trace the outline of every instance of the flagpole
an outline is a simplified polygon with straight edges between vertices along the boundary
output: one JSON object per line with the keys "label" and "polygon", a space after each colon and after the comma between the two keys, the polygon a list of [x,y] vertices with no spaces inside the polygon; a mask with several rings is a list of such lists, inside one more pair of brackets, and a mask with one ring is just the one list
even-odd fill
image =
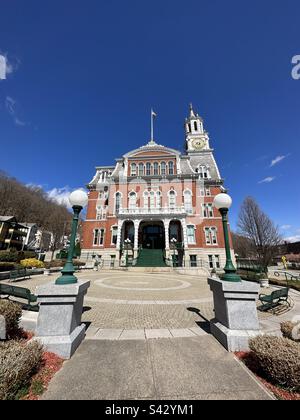
{"label": "flagpole", "polygon": [[153,116],[153,109],[151,109],[151,142],[155,141],[154,140],[154,131]]}

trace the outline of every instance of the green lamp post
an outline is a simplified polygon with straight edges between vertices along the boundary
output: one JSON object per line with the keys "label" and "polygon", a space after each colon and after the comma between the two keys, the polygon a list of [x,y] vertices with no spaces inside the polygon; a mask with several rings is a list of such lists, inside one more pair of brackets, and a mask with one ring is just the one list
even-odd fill
{"label": "green lamp post", "polygon": [[222,193],[216,196],[214,200],[213,205],[220,211],[222,218],[224,236],[226,255],[226,264],[224,268],[225,274],[221,275],[221,279],[225,281],[236,282],[241,282],[240,276],[236,274],[236,269],[232,262],[230,248],[228,229],[228,211],[232,204],[232,199],[228,194]]}
{"label": "green lamp post", "polygon": [[74,252],[77,229],[80,211],[87,205],[88,201],[88,195],[84,191],[80,190],[76,190],[69,195],[69,201],[73,209],[74,214],[73,218],[71,236],[67,260],[66,264],[61,272],[61,276],[56,280],[55,285],[64,285],[77,283],[78,280],[76,276],[74,276],[75,269],[73,263],[73,256]]}

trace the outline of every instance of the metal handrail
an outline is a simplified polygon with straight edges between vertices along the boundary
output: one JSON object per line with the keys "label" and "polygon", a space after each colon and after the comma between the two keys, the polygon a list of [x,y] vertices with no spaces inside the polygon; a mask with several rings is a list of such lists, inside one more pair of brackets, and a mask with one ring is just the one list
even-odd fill
{"label": "metal handrail", "polygon": [[[300,275],[298,276],[296,276],[286,271],[280,270],[276,271],[275,270],[274,274],[276,277],[280,277],[280,275],[284,274],[285,276],[286,281],[291,280],[300,281]],[[288,277],[289,275],[289,279]]]}

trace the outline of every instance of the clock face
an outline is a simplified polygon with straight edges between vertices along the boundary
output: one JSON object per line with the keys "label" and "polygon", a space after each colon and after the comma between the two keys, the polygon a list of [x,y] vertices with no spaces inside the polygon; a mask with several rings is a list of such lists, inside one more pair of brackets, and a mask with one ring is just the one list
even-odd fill
{"label": "clock face", "polygon": [[199,139],[195,139],[194,141],[193,139],[192,145],[194,148],[194,149],[198,150],[202,149],[205,145],[206,143],[204,139],[200,140]]}

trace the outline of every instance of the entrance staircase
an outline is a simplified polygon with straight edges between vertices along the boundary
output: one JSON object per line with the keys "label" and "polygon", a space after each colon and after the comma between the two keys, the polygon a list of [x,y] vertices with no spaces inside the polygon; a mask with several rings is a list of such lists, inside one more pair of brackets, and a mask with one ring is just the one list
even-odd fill
{"label": "entrance staircase", "polygon": [[141,249],[135,267],[167,267],[163,257],[163,250],[161,249]]}

